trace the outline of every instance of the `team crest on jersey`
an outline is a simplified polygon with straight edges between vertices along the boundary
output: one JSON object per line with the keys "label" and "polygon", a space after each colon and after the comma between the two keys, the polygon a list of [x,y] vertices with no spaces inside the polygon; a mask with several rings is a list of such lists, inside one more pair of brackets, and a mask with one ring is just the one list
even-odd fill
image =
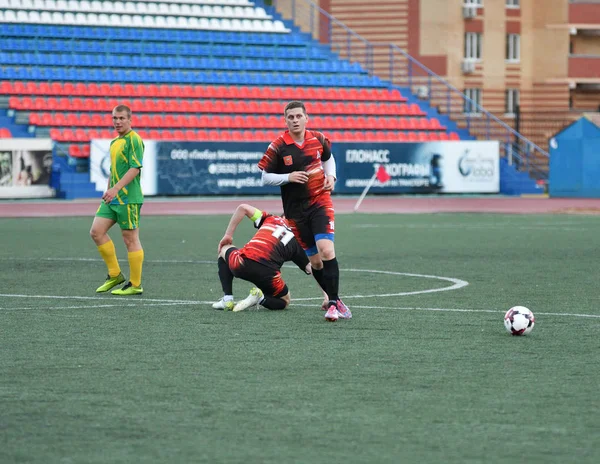
{"label": "team crest on jersey", "polygon": [[283,157],[284,164],[287,166],[291,166],[293,163],[292,156],[290,155]]}

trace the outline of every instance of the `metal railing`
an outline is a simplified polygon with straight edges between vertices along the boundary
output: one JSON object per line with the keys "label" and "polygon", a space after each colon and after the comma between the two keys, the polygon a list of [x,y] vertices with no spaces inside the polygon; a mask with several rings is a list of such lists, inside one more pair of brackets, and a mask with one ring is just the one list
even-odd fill
{"label": "metal railing", "polygon": [[505,156],[510,163],[515,163],[519,169],[528,171],[532,177],[541,180],[547,180],[549,155],[545,150],[513,129],[507,124],[489,112],[446,80],[415,59],[399,47],[391,43],[371,42],[357,34],[341,22],[310,0],[272,0],[272,4],[280,15],[285,19],[290,20],[302,31],[321,43],[326,44],[343,59],[359,63],[370,75],[377,76],[389,82],[392,87],[406,88],[420,100],[426,102],[440,113],[446,115],[457,124],[457,127],[466,129],[476,139],[499,140],[501,148],[501,156]]}

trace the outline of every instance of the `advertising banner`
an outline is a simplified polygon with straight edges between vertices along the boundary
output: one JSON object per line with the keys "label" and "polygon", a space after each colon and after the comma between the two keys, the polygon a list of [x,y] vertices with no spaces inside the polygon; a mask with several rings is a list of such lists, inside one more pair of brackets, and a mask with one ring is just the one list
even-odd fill
{"label": "advertising banner", "polygon": [[263,143],[224,142],[220,143],[184,142],[157,142],[157,169],[158,179],[157,183],[158,191],[162,194],[182,195],[205,194],[276,194],[280,192],[279,187],[263,186],[260,172],[257,165],[268,145]]}
{"label": "advertising banner", "polygon": [[48,139],[20,138],[0,139],[0,198],[30,198],[53,197],[55,193],[53,189],[49,187],[50,176],[52,167],[52,141]]}
{"label": "advertising banner", "polygon": [[[336,161],[338,178],[335,192],[343,194],[359,194],[370,184],[370,193],[497,193],[499,189],[499,142],[453,141],[449,142],[408,143],[333,143],[333,150]],[[142,173],[142,188],[145,195],[184,195],[279,194],[279,187],[263,186],[257,165],[267,147],[265,142],[196,142],[146,141]],[[110,164],[109,145],[111,140],[93,140],[91,146],[90,175],[98,191],[106,190]],[[383,174],[372,181],[373,176],[382,166]]]}
{"label": "advertising banner", "polygon": [[381,166],[385,168],[386,177],[377,176],[370,190],[372,193],[499,193],[499,143],[495,141],[453,141],[447,142],[413,143],[339,143],[334,146],[338,175],[336,191],[340,193],[361,193]]}

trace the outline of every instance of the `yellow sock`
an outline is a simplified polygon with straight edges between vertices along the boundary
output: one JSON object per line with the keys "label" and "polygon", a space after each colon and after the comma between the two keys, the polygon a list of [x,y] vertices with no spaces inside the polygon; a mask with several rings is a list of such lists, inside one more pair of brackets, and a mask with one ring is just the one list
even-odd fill
{"label": "yellow sock", "polygon": [[100,254],[107,266],[110,277],[115,277],[119,275],[121,271],[117,258],[114,244],[112,240],[111,240],[106,243],[97,247]]}
{"label": "yellow sock", "polygon": [[144,252],[142,248],[140,250],[128,253],[128,257],[130,268],[130,281],[133,286],[139,287],[141,284],[142,270],[142,266],[144,258]]}

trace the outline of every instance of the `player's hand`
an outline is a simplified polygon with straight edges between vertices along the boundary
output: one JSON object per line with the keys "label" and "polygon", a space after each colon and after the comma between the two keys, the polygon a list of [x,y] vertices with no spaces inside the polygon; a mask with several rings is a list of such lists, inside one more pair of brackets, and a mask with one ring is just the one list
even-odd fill
{"label": "player's hand", "polygon": [[103,194],[102,199],[106,204],[108,204],[115,198],[117,194],[117,191],[114,187],[109,189]]}
{"label": "player's hand", "polygon": [[304,184],[308,181],[308,174],[304,171],[295,171],[289,174],[289,182]]}
{"label": "player's hand", "polygon": [[312,273],[312,267],[310,263],[308,263],[305,268],[305,272],[307,275],[311,275]]}
{"label": "player's hand", "polygon": [[325,190],[333,191],[334,189],[336,180],[334,176],[327,176],[325,180],[324,187]]}
{"label": "player's hand", "polygon": [[222,239],[220,241],[218,245],[218,254],[220,254],[222,247],[228,245],[232,245],[233,240],[232,236],[228,235],[224,235]]}

